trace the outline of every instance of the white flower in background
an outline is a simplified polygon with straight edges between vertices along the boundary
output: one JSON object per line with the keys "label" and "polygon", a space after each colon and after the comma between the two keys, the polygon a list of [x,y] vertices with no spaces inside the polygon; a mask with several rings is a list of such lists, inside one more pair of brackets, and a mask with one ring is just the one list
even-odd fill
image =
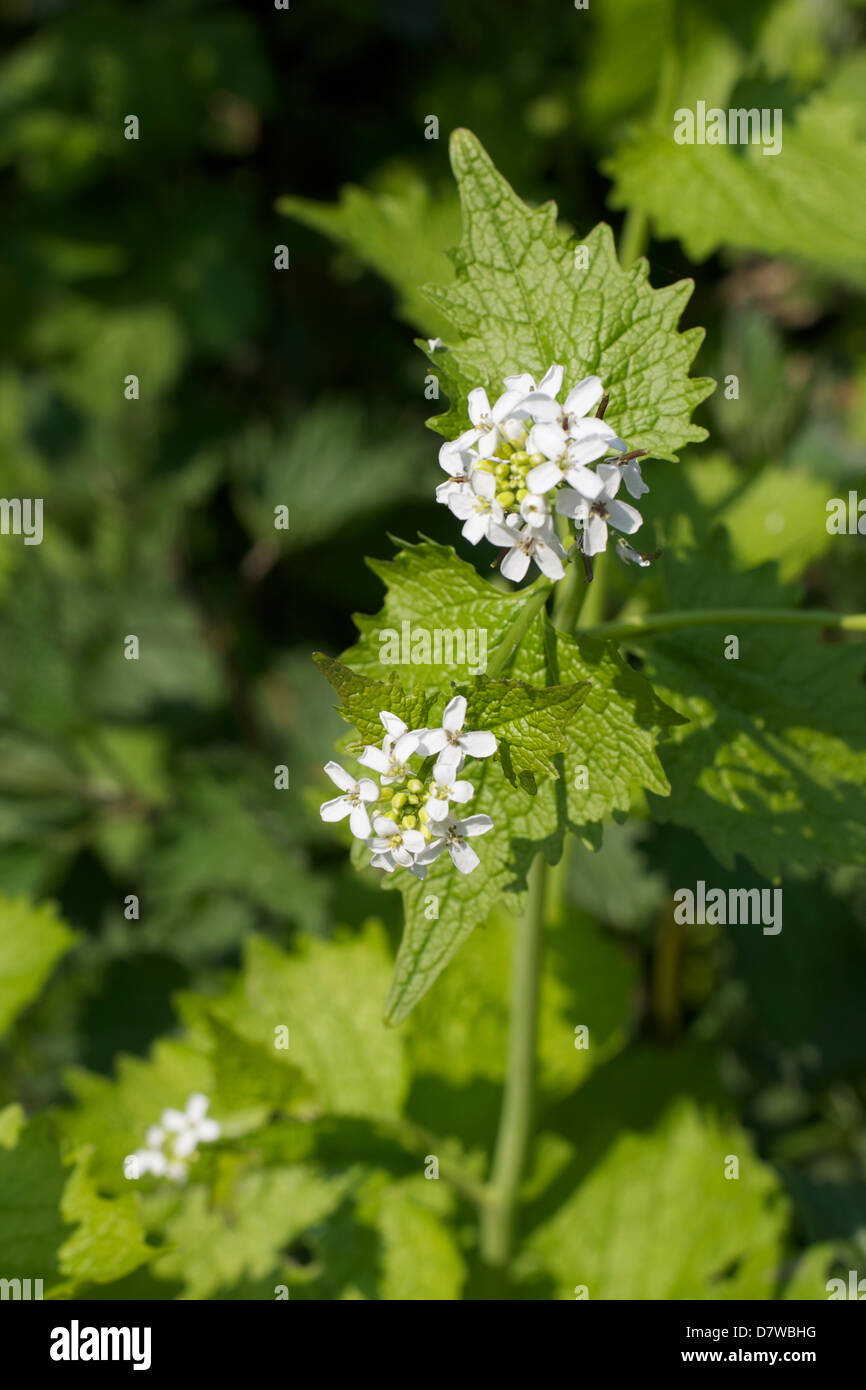
{"label": "white flower in background", "polygon": [[547,370],[540,384],[536,385],[535,380],[529,372],[504,378],[504,384],[508,390],[521,392],[524,397],[532,393],[539,393],[553,398],[557,397],[562,386],[564,369],[561,365],[554,364]]}
{"label": "white flower in background", "polygon": [[188,1098],[184,1111],[173,1109],[167,1109],[162,1113],[161,1122],[162,1128],[174,1136],[172,1145],[175,1158],[188,1158],[195,1152],[200,1142],[214,1142],[220,1135],[220,1125],[215,1121],[207,1117],[209,1099],[201,1093],[194,1093]]}
{"label": "white flower in background", "polygon": [[489,538],[496,544],[509,548],[500,565],[501,573],[507,578],[517,582],[525,576],[531,559],[548,578],[555,580],[563,578],[565,571],[562,563],[565,553],[550,519],[541,524],[525,524],[521,529],[519,521],[515,516],[516,526],[509,517],[509,523],[502,527],[490,527]]}
{"label": "white flower in background", "polygon": [[429,794],[424,809],[429,820],[435,822],[444,820],[449,812],[449,803],[453,801],[463,805],[473,797],[475,788],[468,780],[458,780],[456,776],[458,768],[440,758],[434,766],[432,780],[429,789]]}
{"label": "white flower in background", "polygon": [[359,763],[377,772],[383,786],[402,780],[409,775],[408,759],[417,750],[421,735],[420,731],[410,731],[405,723],[392,713],[384,711],[378,715],[386,733],[380,748],[369,744],[358,759]]}
{"label": "white flower in background", "polygon": [[463,537],[474,545],[487,535],[491,522],[503,523],[503,509],[495,499],[496,486],[494,476],[489,472],[478,470],[471,475],[468,487],[452,493],[448,499],[448,505],[453,514],[465,523],[462,529]]}
{"label": "white flower in background", "polygon": [[[368,841],[369,848],[373,851],[374,857],[387,856],[394,865],[412,869],[416,857],[425,847],[426,843],[424,836],[418,829],[405,829],[388,816],[375,816],[373,827],[375,833]],[[383,864],[376,867],[388,867]]]}
{"label": "white flower in background", "polygon": [[440,337],[428,338],[428,351],[433,352],[444,346],[443,340]]}
{"label": "white flower in background", "polygon": [[468,413],[472,424],[479,433],[478,452],[481,457],[489,457],[495,453],[497,445],[506,437],[500,428],[509,417],[515,415],[520,408],[525,394],[520,390],[508,390],[500,396],[491,408],[485,388],[475,388],[468,395]]}
{"label": "white flower in background", "polygon": [[447,849],[454,865],[461,873],[470,874],[478,865],[480,860],[473,848],[467,844],[467,838],[485,834],[495,826],[489,815],[477,814],[460,821],[450,815],[444,820],[432,826],[435,838],[418,856],[418,863],[424,865],[434,862],[443,851]]}
{"label": "white flower in background", "polygon": [[588,499],[576,490],[564,489],[557,494],[556,507],[558,512],[582,524],[580,547],[583,553],[590,556],[603,552],[606,548],[608,540],[608,524],[626,534],[634,534],[642,524],[642,518],[639,512],[629,504],[615,499],[621,480],[621,469],[615,465],[599,465],[598,474],[602,481],[602,487],[594,499]]}
{"label": "white flower in background", "polygon": [[194,1093],[189,1096],[183,1111],[171,1108],[164,1110],[160,1124],[147,1129],[145,1147],[135,1152],[132,1176],[136,1178],[149,1173],[157,1177],[167,1177],[175,1181],[184,1181],[188,1174],[188,1164],[196,1158],[199,1144],[218,1140],[221,1131],[219,1123],[208,1117],[209,1099],[201,1093]]}
{"label": "white flower in background", "polygon": [[469,481],[475,461],[475,456],[471,451],[471,446],[478,440],[479,432],[476,428],[463,432],[455,441],[446,441],[439,450],[439,462],[444,471],[449,474],[449,478],[436,487],[436,501],[447,504],[452,496],[465,489]]}
{"label": "white flower in background", "polygon": [[368,778],[355,779],[335,761],[329,761],[324,769],[328,776],[342,790],[343,795],[323,803],[320,808],[320,814],[323,821],[334,822],[349,816],[350,829],[357,838],[365,839],[372,833],[367,805],[378,799],[379,791],[374,782]]}
{"label": "white flower in background", "polygon": [[466,756],[477,758],[490,757],[497,749],[497,740],[491,732],[481,731],[464,731],[467,704],[466,697],[457,695],[445,706],[441,728],[426,729],[422,736],[420,751],[427,755],[440,754],[437,766],[447,764],[456,769],[460,768]]}

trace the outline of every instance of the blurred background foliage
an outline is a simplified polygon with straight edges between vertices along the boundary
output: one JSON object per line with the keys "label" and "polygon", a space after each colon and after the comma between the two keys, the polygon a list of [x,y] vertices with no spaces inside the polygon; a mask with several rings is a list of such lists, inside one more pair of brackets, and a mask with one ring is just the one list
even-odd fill
{"label": "blurred background foliage", "polygon": [[[362,561],[421,531],[476,560],[433,497],[437,440],[424,430],[426,361],[411,339],[443,328],[417,285],[447,278],[460,221],[447,161],[447,132],[468,125],[525,199],[557,198],[562,218],[582,234],[600,219],[647,241],[654,285],[695,277],[684,326],[706,326],[698,374],[740,378],[739,400],[718,391],[698,412],[711,437],[677,464],[648,464],[650,521],[680,513],[696,536],[723,527],[737,570],[771,561],[817,605],[863,608],[863,538],[826,534],[824,502],[856,486],[866,464],[866,356],[861,265],[844,238],[862,238],[866,129],[862,6],[837,0],[742,0],[711,10],[690,0],[622,0],[576,12],[563,5],[347,0],[290,8],[166,0],[121,5],[2,0],[6,50],[0,69],[0,314],[0,495],[45,498],[45,543],[0,539],[0,948],[1,1102],[46,1110],[67,1146],[96,1146],[64,1221],[129,1200],[118,1166],[160,1111],[203,1084],[233,1121],[240,1152],[207,1159],[210,1188],[192,1187],[173,1214],[151,1193],[145,1227],[166,1232],[180,1254],[88,1264],[63,1257],[58,1273],[120,1296],[269,1297],[276,1277],[302,1297],[458,1297],[472,1293],[472,1229],[463,1200],[418,1179],[422,1163],[384,1123],[381,1105],[461,1146],[480,1174],[496,1126],[507,998],[507,928],[498,920],[476,934],[397,1040],[378,1041],[398,900],[355,871],[317,817],[321,765],[342,727],[309,653],[351,644],[351,612],[377,609],[381,586]],[[542,1026],[543,1132],[529,1186],[520,1282],[528,1296],[554,1296],[593,1279],[603,1296],[718,1296],[769,1296],[762,1258],[794,1296],[821,1295],[829,1262],[860,1268],[866,1255],[866,874],[845,864],[785,881],[785,931],[771,942],[747,928],[676,928],[670,912],[676,885],[760,883],[744,863],[728,871],[689,829],[653,825],[639,805],[596,854],[578,846],[560,873],[569,908],[551,930]],[[694,99],[782,108],[800,163],[791,176],[800,240],[789,246],[754,198],[731,233],[653,141],[667,110]],[[711,1221],[704,1168],[739,1142],[763,1160],[741,1195],[743,1230],[706,1239],[726,1256],[683,1264],[654,1283],[651,1231],[636,1234],[621,1195],[674,1171],[685,1205],[657,1216],[662,1235]],[[255,1025],[283,1015],[254,992],[279,979],[322,1042],[321,1076],[258,1078]],[[339,1030],[372,1055],[349,1079]],[[56,1212],[64,1182],[44,1157],[45,1204]],[[632,1251],[625,1283],[604,1262],[621,1244]],[[295,1126],[314,1087],[323,1119]],[[571,1033],[584,1021],[597,1045],[575,1052]],[[612,575],[611,614],[635,580]],[[816,162],[834,187],[811,202]],[[123,638],[138,635],[142,660],[124,661]],[[290,506],[290,530],[273,530],[275,505]],[[290,791],[274,789],[275,765],[289,766]],[[126,374],[140,377],[140,400],[124,399]],[[264,960],[240,963],[252,932]],[[140,139],[123,139],[127,114],[139,116]],[[124,918],[126,895],[139,895],[140,920]],[[572,1268],[581,1240],[590,1280]],[[431,113],[442,138],[424,139]]]}

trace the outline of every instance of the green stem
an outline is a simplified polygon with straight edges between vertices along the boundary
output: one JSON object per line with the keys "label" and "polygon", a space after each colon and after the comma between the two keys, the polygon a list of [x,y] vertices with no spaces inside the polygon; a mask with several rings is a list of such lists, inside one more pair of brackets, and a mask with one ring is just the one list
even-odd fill
{"label": "green stem", "polygon": [[586,629],[590,635],[612,640],[643,637],[689,627],[726,626],[734,632],[738,626],[768,625],[773,626],[796,626],[826,628],[848,631],[866,631],[866,613],[846,614],[820,609],[727,608],[706,610],[679,610],[635,616],[626,621],[614,621],[595,625]]}
{"label": "green stem", "polygon": [[547,865],[539,852],[530,871],[528,901],[522,921],[515,923],[510,1008],[507,1069],[501,1115],[485,1205],[481,1212],[480,1251],[492,1296],[503,1297],[507,1290],[507,1274],[513,1251],[518,1197],[532,1135],[535,1096],[536,1046],[542,931],[544,918]]}

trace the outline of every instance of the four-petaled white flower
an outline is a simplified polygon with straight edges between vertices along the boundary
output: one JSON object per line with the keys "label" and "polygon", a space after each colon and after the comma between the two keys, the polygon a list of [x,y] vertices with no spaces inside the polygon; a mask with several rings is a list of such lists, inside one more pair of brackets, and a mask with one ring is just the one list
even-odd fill
{"label": "four-petaled white flower", "polygon": [[621,470],[615,465],[600,465],[597,471],[603,485],[593,499],[588,498],[577,490],[565,489],[558,493],[556,501],[557,511],[581,523],[583,528],[579,547],[589,557],[606,550],[608,538],[608,524],[626,534],[634,534],[642,524],[642,518],[639,512],[629,504],[616,500],[615,496],[621,481]]}
{"label": "four-petaled white flower", "polygon": [[478,387],[470,391],[468,398],[468,413],[472,424],[479,433],[478,452],[482,458],[495,455],[497,445],[508,435],[503,435],[501,427],[508,418],[515,415],[521,407],[525,394],[520,390],[508,390],[500,396],[491,408],[485,388]]}
{"label": "four-petaled white flower", "polygon": [[476,544],[487,534],[492,523],[503,523],[503,509],[495,500],[495,478],[489,471],[477,470],[471,476],[468,487],[452,492],[448,499],[448,505],[453,514],[465,522],[461,533],[472,545]]}
{"label": "four-petaled white flower", "polygon": [[421,735],[419,731],[410,731],[405,723],[392,713],[383,710],[378,717],[386,731],[381,748],[368,744],[358,759],[359,763],[377,772],[383,785],[388,785],[408,775],[408,758],[417,750]]}
{"label": "four-petaled white flower", "polygon": [[[587,465],[603,457],[611,446],[612,430],[610,435],[605,435],[600,428],[580,439],[570,439],[557,424],[536,424],[531,430],[527,443],[529,452],[544,455],[545,461],[528,472],[526,479],[527,487],[538,493],[546,493],[563,481],[576,485],[576,479],[584,475],[594,477]],[[594,422],[600,427],[605,422]]]}
{"label": "four-petaled white flower", "polygon": [[439,464],[449,476],[447,480],[436,487],[436,497],[438,502],[447,504],[452,496],[466,489],[475,463],[475,456],[470,452],[471,446],[478,440],[479,432],[476,428],[463,432],[456,440],[444,442],[439,451]]}
{"label": "four-petaled white flower", "polygon": [[440,754],[438,764],[452,766],[455,770],[461,767],[465,757],[482,758],[491,756],[497,749],[497,740],[490,731],[464,731],[467,704],[466,697],[458,695],[451,699],[444,709],[441,727],[428,729],[423,732],[419,751],[428,755]]}
{"label": "four-petaled white flower", "polygon": [[149,1173],[157,1177],[166,1177],[179,1182],[186,1181],[189,1163],[196,1158],[199,1144],[213,1142],[220,1137],[220,1124],[207,1116],[210,1100],[201,1093],[193,1093],[188,1098],[183,1112],[170,1107],[163,1111],[160,1124],[147,1129],[145,1146],[130,1156],[133,1161],[128,1176],[136,1179]]}
{"label": "four-petaled white flower", "polygon": [[324,769],[328,776],[342,790],[343,795],[323,803],[320,808],[321,819],[327,822],[334,822],[349,816],[350,829],[357,838],[366,839],[370,834],[370,820],[366,805],[377,800],[379,793],[375,783],[369,778],[355,779],[335,761],[329,761]]}
{"label": "four-petaled white flower", "polygon": [[447,848],[454,865],[461,873],[470,874],[478,865],[480,860],[473,848],[466,843],[467,838],[484,834],[494,827],[494,822],[487,814],[475,814],[461,821],[450,815],[432,827],[435,837],[418,856],[417,862],[422,865],[432,863]]}
{"label": "four-petaled white flower", "polygon": [[545,526],[550,520],[550,508],[546,498],[542,495],[530,492],[522,500],[520,504],[520,515],[527,524],[532,527]]}
{"label": "four-petaled white flower", "polygon": [[385,864],[376,864],[376,859],[385,856],[389,858],[392,866],[397,865],[407,868],[413,868],[416,856],[424,849],[426,843],[423,834],[415,829],[404,829],[389,817],[379,815],[374,818],[373,828],[375,833],[367,842],[374,855],[374,867],[389,867]]}
{"label": "four-petaled white flower", "polygon": [[650,559],[641,552],[636,550],[626,541],[620,537],[616,542],[616,551],[619,557],[627,563],[633,564],[640,567],[648,567],[650,564]]}
{"label": "four-petaled white flower", "polygon": [[424,808],[430,820],[434,822],[442,821],[449,814],[449,802],[454,801],[463,805],[473,797],[475,788],[468,780],[457,780],[457,766],[440,758],[434,766],[432,783],[429,795]]}
{"label": "four-petaled white flower", "polygon": [[555,580],[563,578],[564,570],[562,563],[564,551],[550,519],[540,524],[513,525],[509,523],[504,526],[490,526],[489,537],[495,544],[509,548],[499,568],[505,577],[516,582],[524,577],[531,559],[548,578]]}
{"label": "four-petaled white flower", "polygon": [[508,390],[520,392],[524,398],[532,393],[537,393],[554,398],[558,395],[562,385],[564,373],[564,368],[560,365],[554,364],[546,372],[540,384],[536,385],[535,379],[528,373],[504,377],[504,384]]}

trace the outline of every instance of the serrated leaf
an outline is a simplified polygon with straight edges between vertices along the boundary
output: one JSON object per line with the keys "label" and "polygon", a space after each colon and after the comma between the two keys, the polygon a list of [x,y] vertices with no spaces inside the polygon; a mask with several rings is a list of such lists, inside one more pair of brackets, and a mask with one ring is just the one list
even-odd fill
{"label": "serrated leaf", "polygon": [[[661,755],[673,789],[668,800],[652,803],[653,815],[697,831],[723,866],[730,867],[739,853],[770,879],[790,864],[807,872],[828,863],[866,863],[866,751],[863,744],[864,670],[866,655],[861,645],[822,642],[812,631],[771,624],[741,628],[737,661],[724,657],[727,628],[685,629],[656,637],[645,644],[647,671],[662,695],[691,721],[675,731]],[[663,564],[668,608],[795,607],[797,593],[778,584],[772,565],[739,574],[731,569],[725,537],[717,532],[712,542],[685,559],[666,552]]]}
{"label": "serrated leaf", "polygon": [[70,1176],[62,1197],[61,1212],[65,1220],[77,1226],[59,1251],[60,1272],[74,1285],[85,1283],[106,1284],[122,1278],[152,1258],[155,1250],[146,1243],[145,1233],[138,1216],[136,1194],[131,1192],[110,1198],[100,1196],[95,1179],[90,1171],[90,1154],[84,1153]]}
{"label": "serrated leaf", "polygon": [[866,121],[862,96],[863,74],[861,58],[859,95],[843,78],[838,89],[815,95],[791,119],[783,110],[782,149],[768,157],[760,144],[748,144],[742,152],[725,145],[675,143],[672,128],[646,128],[624,144],[604,169],[615,181],[611,205],[636,209],[648,215],[659,239],[679,239],[690,259],[700,261],[721,247],[796,257],[833,277],[861,287],[866,286],[866,256],[859,230],[866,212]]}
{"label": "serrated leaf", "polygon": [[[429,1190],[441,1185],[416,1178],[399,1183],[391,1183],[383,1191],[376,1225],[382,1241],[380,1268],[380,1298],[386,1301],[427,1301],[456,1300],[460,1298],[466,1272],[465,1265],[453,1226],[448,1220],[448,1199],[436,1201]],[[443,1213],[436,1209],[443,1206],[447,1209]]]}
{"label": "serrated leaf", "polygon": [[[757,1158],[745,1133],[719,1121],[690,1101],[678,1103],[652,1132],[621,1135],[570,1197],[531,1234],[525,1246],[555,1278],[553,1298],[574,1300],[576,1286],[586,1286],[590,1300],[699,1299],[773,1298],[790,1208],[774,1171]],[[731,1154],[739,1159],[739,1179],[726,1179],[725,1168]]]}
{"label": "serrated leaf", "polygon": [[321,653],[314,653],[313,659],[341,700],[340,712],[344,719],[355,727],[364,743],[378,745],[383,741],[384,731],[379,715],[386,711],[392,713],[405,722],[411,730],[426,726],[432,698],[420,692],[404,690],[395,672],[391,672],[387,680],[375,680],[351,670],[348,666]]}
{"label": "serrated leaf", "polygon": [[58,1269],[58,1251],[69,1231],[61,1216],[60,1204],[68,1173],[62,1164],[59,1148],[50,1118],[43,1114],[21,1128],[14,1147],[0,1146],[0,1269],[3,1277],[42,1279],[46,1293],[56,1280]]}
{"label": "serrated leaf", "polygon": [[458,275],[451,286],[428,288],[427,299],[454,324],[459,341],[445,335],[447,350],[430,354],[451,401],[451,411],[429,423],[451,439],[469,424],[465,401],[470,389],[481,385],[499,392],[503,376],[530,371],[538,380],[553,362],[563,364],[567,386],[591,374],[599,375],[611,397],[606,418],[633,447],[645,448],[656,457],[672,459],[680,445],[704,438],[706,431],[690,423],[691,410],[713,390],[712,381],[688,378],[689,367],[703,338],[702,329],[680,333],[676,326],[692,290],[688,281],[655,291],[648,283],[649,266],[643,260],[627,271],[619,266],[610,229],[602,224],[576,243],[557,228],[554,203],[531,211],[497,171],[475,135],[458,129],[451,138],[451,161],[460,188],[464,240],[453,254]]}
{"label": "serrated leaf", "polygon": [[471,687],[467,705],[467,727],[491,731],[498,737],[497,754],[511,783],[519,782],[523,789],[534,794],[536,777],[559,778],[559,772],[553,760],[555,754],[565,752],[569,744],[567,731],[589,692],[589,681],[539,688],[517,680],[492,680],[480,675]]}
{"label": "serrated leaf", "polygon": [[11,900],[3,898],[0,902],[0,1034],[5,1032],[19,1012],[38,995],[44,983],[57,961],[68,951],[76,937],[60,919],[53,905],[46,903],[35,905],[24,899]]}

